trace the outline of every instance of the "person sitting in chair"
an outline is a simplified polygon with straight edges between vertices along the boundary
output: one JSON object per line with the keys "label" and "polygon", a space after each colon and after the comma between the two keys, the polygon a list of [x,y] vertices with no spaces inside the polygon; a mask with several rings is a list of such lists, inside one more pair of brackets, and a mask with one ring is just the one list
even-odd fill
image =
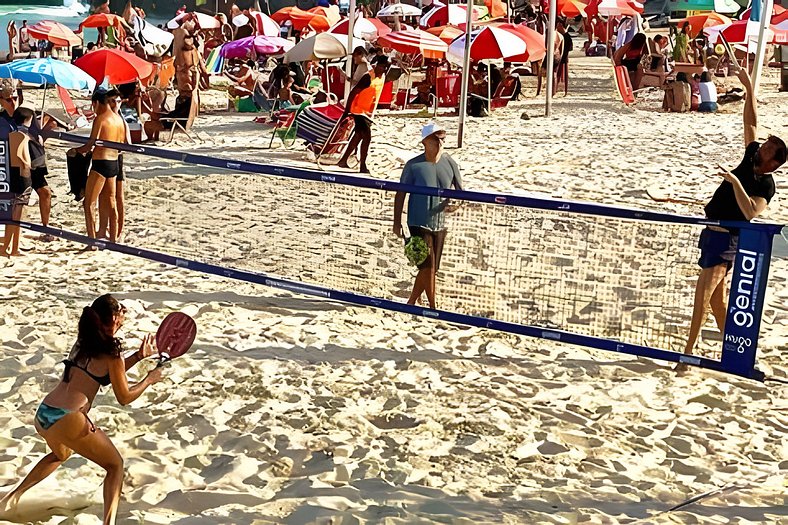
{"label": "person sitting in chair", "polygon": [[643,56],[646,52],[647,37],[645,33],[637,33],[630,41],[619,48],[614,55],[613,59],[616,66],[625,66],[629,74],[633,91],[638,89],[643,75],[643,69],[639,66]]}

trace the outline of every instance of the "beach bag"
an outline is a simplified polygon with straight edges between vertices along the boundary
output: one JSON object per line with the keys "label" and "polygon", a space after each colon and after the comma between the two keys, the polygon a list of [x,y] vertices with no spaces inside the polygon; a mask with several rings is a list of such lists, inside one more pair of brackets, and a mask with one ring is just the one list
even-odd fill
{"label": "beach bag", "polygon": [[237,111],[242,113],[251,112],[258,112],[259,110],[252,96],[247,97],[238,99],[237,107]]}
{"label": "beach bag", "polygon": [[74,195],[76,201],[80,201],[84,196],[85,189],[92,158],[92,154],[83,155],[77,152],[75,148],[67,150],[67,169],[70,187],[69,193]]}
{"label": "beach bag", "polygon": [[414,235],[407,239],[405,245],[405,255],[412,266],[420,266],[429,256],[430,252],[429,247],[422,237]]}

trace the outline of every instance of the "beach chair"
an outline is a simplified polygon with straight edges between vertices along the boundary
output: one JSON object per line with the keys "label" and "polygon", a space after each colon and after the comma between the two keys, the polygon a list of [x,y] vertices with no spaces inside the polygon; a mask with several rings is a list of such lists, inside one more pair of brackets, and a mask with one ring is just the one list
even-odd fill
{"label": "beach chair", "polygon": [[627,105],[633,104],[635,102],[634,93],[631,83],[629,73],[625,66],[614,66],[614,80],[616,84],[617,91],[622,101]]}
{"label": "beach chair", "polygon": [[381,94],[378,101],[377,108],[390,109],[393,101],[394,101],[394,81],[390,81],[385,83],[382,89]]}
{"label": "beach chair", "polygon": [[191,97],[191,103],[188,116],[181,118],[169,118],[165,117],[158,119],[162,122],[168,122],[172,124],[169,135],[166,143],[170,143],[174,140],[175,134],[178,130],[182,131],[192,142],[197,142],[191,134],[189,133],[192,128],[197,116],[199,109],[199,90],[196,88]]}
{"label": "beach chair", "polygon": [[298,127],[297,118],[300,113],[311,104],[311,98],[292,108],[283,109],[271,115],[274,120],[274,126],[268,148],[272,148],[274,140],[278,137],[285,148],[290,148],[294,145],[297,138],[297,133]]}
{"label": "beach chair", "polygon": [[438,108],[451,108],[458,112],[461,93],[461,75],[448,75],[437,77],[435,88],[435,94],[430,96],[433,107],[433,116],[437,115]]}
{"label": "beach chair", "polygon": [[656,49],[656,45],[652,38],[648,39],[649,54],[647,58],[647,66],[644,70],[640,85],[641,88],[650,87],[661,87],[664,83],[669,74],[667,70],[667,66],[665,56],[659,53]]}
{"label": "beach chair", "polygon": [[509,75],[504,79],[502,80],[496,88],[491,100],[479,95],[474,94],[470,94],[470,96],[484,101],[488,108],[493,109],[505,107],[512,98],[515,92],[519,77],[515,75]]}
{"label": "beach chair", "polygon": [[88,127],[95,117],[95,113],[91,110],[81,110],[77,108],[67,89],[60,86],[56,86],[57,93],[67,115],[71,121],[70,125],[72,129],[76,128]]}

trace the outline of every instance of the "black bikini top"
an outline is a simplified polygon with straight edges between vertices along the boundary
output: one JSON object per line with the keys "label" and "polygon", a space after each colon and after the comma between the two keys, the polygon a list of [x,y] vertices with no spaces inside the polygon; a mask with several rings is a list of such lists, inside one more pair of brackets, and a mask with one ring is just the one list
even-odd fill
{"label": "black bikini top", "polygon": [[79,369],[86,373],[89,377],[95,381],[101,386],[107,386],[111,384],[111,381],[109,373],[103,376],[97,376],[93,374],[87,370],[87,364],[83,367],[78,364],[74,361],[70,359],[66,359],[61,362],[66,365],[65,366],[64,374],[63,378],[64,382],[68,382],[68,377],[70,369],[74,367]]}

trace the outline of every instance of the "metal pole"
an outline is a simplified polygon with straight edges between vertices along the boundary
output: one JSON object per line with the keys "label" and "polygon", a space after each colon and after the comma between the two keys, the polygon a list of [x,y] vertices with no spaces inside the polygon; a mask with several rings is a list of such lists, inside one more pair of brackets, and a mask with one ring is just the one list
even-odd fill
{"label": "metal pole", "polygon": [[552,108],[553,75],[554,71],[554,48],[555,32],[557,4],[556,0],[550,0],[549,7],[549,20],[547,30],[547,52],[546,56],[547,64],[546,93],[545,116],[550,116]]}
{"label": "metal pole", "polygon": [[346,61],[346,66],[345,70],[346,74],[345,89],[345,101],[348,97],[350,92],[350,84],[352,77],[352,69],[353,63],[352,59],[353,47],[353,38],[356,7],[356,0],[350,0],[348,12],[348,30],[347,51],[349,56]]}
{"label": "metal pole", "polygon": [[463,143],[464,127],[464,123],[467,111],[468,85],[469,74],[472,24],[473,0],[467,0],[467,4],[465,42],[462,69],[463,67],[461,90],[459,114],[458,139],[458,147],[462,147]]}
{"label": "metal pole", "polygon": [[[755,61],[752,73],[753,94],[757,96],[762,67],[764,61],[767,44],[766,39],[766,29],[769,27],[773,9],[773,0],[763,0],[758,38]],[[749,57],[749,42],[747,52]]]}

